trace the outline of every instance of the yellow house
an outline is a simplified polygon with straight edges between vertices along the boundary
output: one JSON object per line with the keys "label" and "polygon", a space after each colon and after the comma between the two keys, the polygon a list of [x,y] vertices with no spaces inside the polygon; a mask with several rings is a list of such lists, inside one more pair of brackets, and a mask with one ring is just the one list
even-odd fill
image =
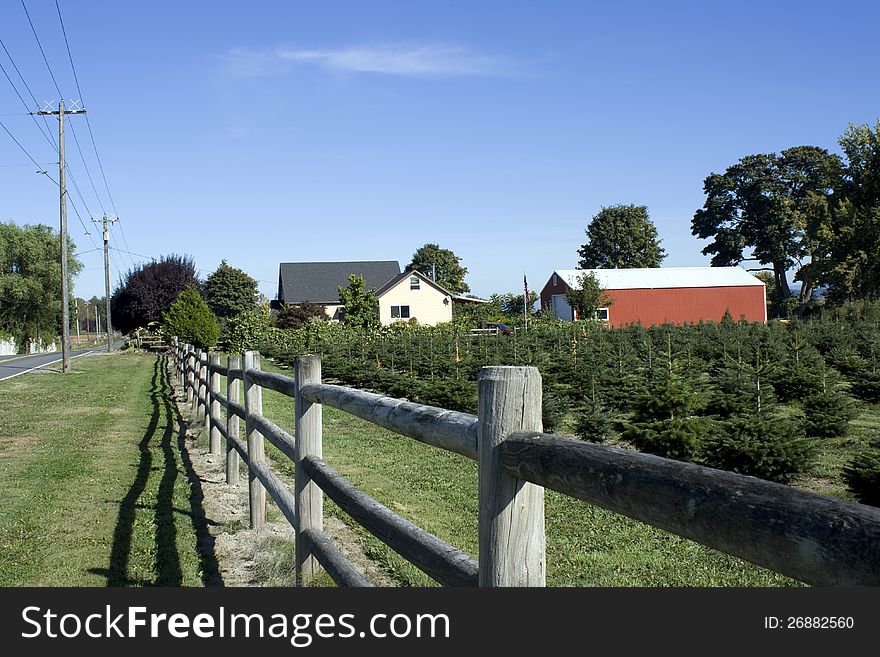
{"label": "yellow house", "polygon": [[420,272],[413,270],[400,273],[386,283],[376,292],[379,302],[379,316],[382,326],[415,318],[420,325],[431,325],[452,321],[452,308],[454,295]]}

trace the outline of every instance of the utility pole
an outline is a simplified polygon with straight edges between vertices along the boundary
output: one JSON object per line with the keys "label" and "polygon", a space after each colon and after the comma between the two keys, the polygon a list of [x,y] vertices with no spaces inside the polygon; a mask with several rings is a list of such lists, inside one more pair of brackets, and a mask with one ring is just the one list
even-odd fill
{"label": "utility pole", "polygon": [[58,111],[45,109],[32,113],[38,115],[57,115],[59,119],[59,177],[60,199],[60,232],[61,254],[62,316],[62,372],[70,372],[70,342],[68,276],[68,240],[66,194],[64,148],[64,114],[85,114],[85,109],[73,109],[65,110],[63,98],[59,103]]}
{"label": "utility pole", "polygon": [[[105,278],[105,325],[107,332],[107,351],[110,352],[112,345],[111,335],[110,298],[110,280],[109,257],[109,225],[118,221],[118,218],[109,221],[105,213],[102,220],[103,228],[104,260]],[[93,219],[93,223],[99,223],[98,220]]]}

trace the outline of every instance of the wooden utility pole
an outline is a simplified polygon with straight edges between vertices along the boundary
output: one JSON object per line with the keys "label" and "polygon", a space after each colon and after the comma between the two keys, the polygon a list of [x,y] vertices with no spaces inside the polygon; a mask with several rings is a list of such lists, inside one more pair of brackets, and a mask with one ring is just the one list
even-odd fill
{"label": "wooden utility pole", "polygon": [[[112,328],[110,313],[110,279],[109,256],[109,225],[118,221],[118,218],[109,221],[105,213],[101,222],[103,225],[104,263],[105,277],[105,325],[107,332],[107,351],[110,352],[112,348],[112,341],[111,336],[112,332]],[[100,222],[97,220],[93,219],[94,224]]]}
{"label": "wooden utility pole", "polygon": [[38,115],[57,115],[59,119],[59,177],[60,199],[60,222],[62,309],[62,372],[70,372],[70,326],[68,280],[68,240],[66,194],[64,146],[64,114],[85,114],[85,109],[73,109],[65,110],[63,98],[59,103],[59,110],[42,110],[32,113]]}

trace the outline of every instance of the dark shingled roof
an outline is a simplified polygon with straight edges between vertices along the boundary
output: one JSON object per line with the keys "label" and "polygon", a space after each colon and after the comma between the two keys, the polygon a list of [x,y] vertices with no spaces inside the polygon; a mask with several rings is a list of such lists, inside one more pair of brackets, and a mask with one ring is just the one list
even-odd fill
{"label": "dark shingled roof", "polygon": [[331,304],[339,302],[338,288],[348,286],[348,275],[355,274],[362,276],[366,282],[366,289],[378,289],[401,272],[398,261],[355,261],[351,262],[280,263],[278,299],[281,303],[294,304],[310,301],[321,304]]}

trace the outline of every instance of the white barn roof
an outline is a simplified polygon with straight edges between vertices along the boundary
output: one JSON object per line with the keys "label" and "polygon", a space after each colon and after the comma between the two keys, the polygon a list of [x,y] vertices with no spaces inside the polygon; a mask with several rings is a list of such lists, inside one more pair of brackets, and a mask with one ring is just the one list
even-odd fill
{"label": "white barn roof", "polygon": [[669,267],[663,268],[614,269],[569,270],[555,270],[556,274],[562,278],[570,287],[577,287],[579,276],[585,272],[593,272],[603,289],[611,290],[630,289],[714,287],[751,286],[764,286],[763,282],[740,267]]}

